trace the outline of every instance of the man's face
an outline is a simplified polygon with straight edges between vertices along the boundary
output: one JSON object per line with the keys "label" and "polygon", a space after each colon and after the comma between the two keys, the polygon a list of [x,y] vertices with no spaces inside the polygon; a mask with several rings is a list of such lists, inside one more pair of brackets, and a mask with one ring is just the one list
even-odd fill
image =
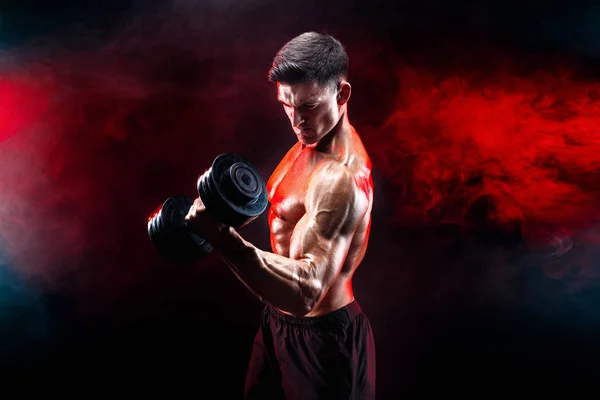
{"label": "man's face", "polygon": [[289,85],[282,83],[277,83],[278,95],[278,101],[281,102],[295,133],[302,144],[311,145],[316,143],[332,130],[334,126],[338,123],[340,116],[340,108],[337,101],[337,90],[334,85],[320,86],[315,82]]}

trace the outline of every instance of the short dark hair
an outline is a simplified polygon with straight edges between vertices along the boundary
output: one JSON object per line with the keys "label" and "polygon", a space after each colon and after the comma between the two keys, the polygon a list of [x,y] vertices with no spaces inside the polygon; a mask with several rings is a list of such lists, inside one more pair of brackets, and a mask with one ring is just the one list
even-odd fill
{"label": "short dark hair", "polygon": [[315,32],[306,32],[292,39],[281,48],[274,58],[268,74],[268,82],[280,82],[288,84],[307,83],[316,80],[320,85],[337,84],[340,79],[348,79],[349,59],[342,44],[332,36]]}

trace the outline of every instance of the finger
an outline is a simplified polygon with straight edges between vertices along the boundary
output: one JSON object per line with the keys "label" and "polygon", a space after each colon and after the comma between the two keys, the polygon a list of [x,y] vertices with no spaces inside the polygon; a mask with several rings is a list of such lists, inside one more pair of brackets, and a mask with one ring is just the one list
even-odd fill
{"label": "finger", "polygon": [[195,203],[193,203],[184,219],[185,221],[189,221],[194,214],[195,216],[196,210]]}

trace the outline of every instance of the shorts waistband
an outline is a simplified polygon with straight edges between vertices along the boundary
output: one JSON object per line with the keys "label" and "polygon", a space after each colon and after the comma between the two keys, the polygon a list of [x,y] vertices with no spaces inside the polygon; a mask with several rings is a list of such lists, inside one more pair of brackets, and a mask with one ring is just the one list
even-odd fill
{"label": "shorts waistband", "polygon": [[287,314],[285,314],[273,307],[267,306],[266,310],[272,318],[283,322],[287,324],[308,327],[319,327],[336,325],[361,314],[363,310],[355,299],[352,302],[341,308],[323,315],[312,317],[297,317]]}

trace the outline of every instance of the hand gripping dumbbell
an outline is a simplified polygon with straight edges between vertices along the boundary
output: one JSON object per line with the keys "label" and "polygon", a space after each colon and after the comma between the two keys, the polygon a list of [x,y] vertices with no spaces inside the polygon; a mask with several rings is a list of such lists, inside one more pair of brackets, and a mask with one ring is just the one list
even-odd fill
{"label": "hand gripping dumbbell", "polygon": [[[265,211],[268,202],[265,182],[254,167],[247,161],[239,156],[229,153],[218,155],[213,161],[212,166],[201,175],[197,182],[197,191],[208,212],[225,225],[233,227],[241,227],[252,221]],[[176,262],[192,263],[202,258],[213,250],[213,246],[200,236],[189,230],[185,222],[185,218],[195,199],[184,196],[171,196],[148,218],[148,234],[158,252],[166,258]]]}

